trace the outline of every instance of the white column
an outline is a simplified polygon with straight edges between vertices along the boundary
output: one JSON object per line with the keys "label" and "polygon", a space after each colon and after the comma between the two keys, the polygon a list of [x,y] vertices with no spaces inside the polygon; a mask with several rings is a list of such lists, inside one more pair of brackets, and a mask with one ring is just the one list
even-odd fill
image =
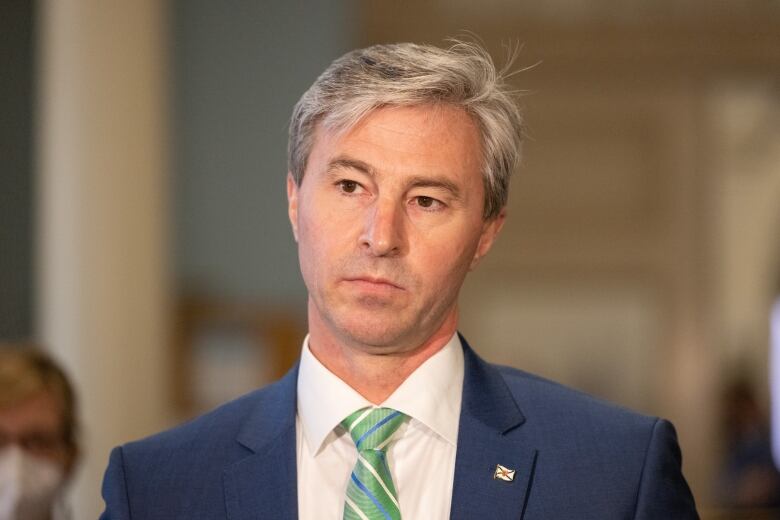
{"label": "white column", "polygon": [[100,485],[111,446],[157,431],[170,422],[167,375],[169,368],[167,349],[168,288],[166,76],[164,3],[153,0],[123,2],[96,0],[45,0],[39,3],[38,182],[38,335],[74,378],[81,404],[83,458],[73,489],[74,518],[96,518],[102,508]]}

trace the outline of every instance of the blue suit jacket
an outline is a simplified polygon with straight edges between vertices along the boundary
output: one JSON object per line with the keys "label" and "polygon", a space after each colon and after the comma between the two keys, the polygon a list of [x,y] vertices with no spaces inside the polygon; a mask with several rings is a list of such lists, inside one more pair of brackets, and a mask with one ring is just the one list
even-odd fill
{"label": "blue suit jacket", "polygon": [[[465,374],[450,518],[472,520],[481,518],[561,520],[656,519],[668,520],[698,518],[693,498],[681,472],[681,457],[673,427],[666,421],[633,413],[527,373],[486,363],[464,342]],[[296,367],[278,382],[225,405],[185,425],[113,450],[103,484],[104,520],[214,519],[296,519],[297,513],[296,448]],[[493,478],[497,463],[517,471],[513,482]]]}

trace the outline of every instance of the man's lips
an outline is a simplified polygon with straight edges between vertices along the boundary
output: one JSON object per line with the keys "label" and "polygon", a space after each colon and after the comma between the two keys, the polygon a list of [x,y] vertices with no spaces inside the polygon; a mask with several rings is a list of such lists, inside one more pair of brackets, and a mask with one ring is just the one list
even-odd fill
{"label": "man's lips", "polygon": [[403,290],[402,286],[390,280],[378,277],[366,276],[353,277],[345,278],[344,281],[370,289],[375,289],[379,290],[386,289],[392,289]]}

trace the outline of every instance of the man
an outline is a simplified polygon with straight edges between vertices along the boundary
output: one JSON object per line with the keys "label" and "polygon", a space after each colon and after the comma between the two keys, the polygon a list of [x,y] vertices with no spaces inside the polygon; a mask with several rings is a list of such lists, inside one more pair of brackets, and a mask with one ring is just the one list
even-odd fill
{"label": "man", "polygon": [[299,363],[285,378],[177,429],[114,450],[104,483],[105,518],[418,519],[524,518],[528,519],[697,518],[694,502],[680,470],[680,453],[670,423],[629,412],[519,371],[485,364],[457,333],[459,290],[468,271],[488,252],[503,224],[509,176],[519,160],[521,117],[505,83],[484,51],[472,44],[457,43],[447,50],[410,44],[382,45],[348,53],[330,66],[296,104],[290,128],[288,194],[290,218],[308,294],[309,331]]}
{"label": "man", "polygon": [[62,498],[63,486],[72,474],[78,452],[75,436],[75,406],[73,390],[62,370],[47,357],[35,350],[0,344],[0,520],[55,520],[65,518],[66,514]]}

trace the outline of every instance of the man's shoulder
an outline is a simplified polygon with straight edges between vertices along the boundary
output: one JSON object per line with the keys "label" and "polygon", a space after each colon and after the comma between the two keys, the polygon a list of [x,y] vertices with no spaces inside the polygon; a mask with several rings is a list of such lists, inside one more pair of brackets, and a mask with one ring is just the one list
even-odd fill
{"label": "man's shoulder", "polygon": [[514,368],[500,365],[492,365],[500,374],[510,392],[523,413],[532,423],[543,424],[577,423],[579,432],[584,428],[596,429],[601,432],[626,433],[651,430],[658,421],[658,417],[650,416],[594,396],[543,377]]}
{"label": "man's shoulder", "polygon": [[[511,452],[510,446],[535,452],[532,474],[534,490],[528,509],[529,516],[544,518],[604,518],[609,516],[653,518],[697,518],[694,500],[681,472],[681,456],[674,428],[668,421],[633,411],[541,377],[509,367],[491,365],[483,374],[489,374],[492,381],[501,381],[497,387],[505,388],[522,416],[510,430],[505,431],[505,453]],[[482,403],[487,407],[490,403],[483,399]],[[561,496],[561,487],[568,491]],[[502,394],[494,389],[493,396]]]}
{"label": "man's shoulder", "polygon": [[112,452],[103,487],[103,494],[109,510],[122,511],[122,507],[130,507],[137,518],[183,518],[185,511],[198,511],[200,519],[218,517],[224,510],[224,477],[234,470],[238,471],[242,461],[271,445],[279,446],[279,439],[294,447],[289,434],[295,423],[295,384],[297,372],[294,368],[287,376],[268,386],[250,393],[186,423],[143,439],[125,444]]}
{"label": "man's shoulder", "polygon": [[[534,495],[529,503],[529,516],[544,518],[603,518],[610,515],[661,518],[697,518],[693,499],[681,472],[681,456],[674,429],[668,421],[633,411],[544,378],[517,369],[486,363],[467,349],[468,413],[481,417],[498,408],[504,410],[506,428],[502,429],[502,454],[517,452],[533,453],[531,468],[525,467],[533,476]],[[478,437],[471,435],[468,442],[482,442]],[[562,486],[568,491],[561,495]]]}
{"label": "man's shoulder", "polygon": [[257,405],[267,388],[261,388],[215,408],[196,417],[164,431],[149,436],[126,444],[125,448],[147,447],[159,446],[163,448],[172,443],[179,444],[192,442],[204,436],[213,437],[212,433],[216,433],[220,436],[228,436],[239,428],[242,418]]}
{"label": "man's shoulder", "polygon": [[[271,423],[279,424],[285,409],[291,410],[290,416],[294,416],[294,384],[291,391],[289,376],[237,398],[197,417],[172,428],[136,441],[129,442],[122,447],[126,455],[141,455],[145,458],[154,459],[158,454],[185,453],[194,454],[203,449],[213,452],[233,444],[251,420],[256,420],[260,423],[255,426],[258,434],[262,433],[264,427]],[[293,406],[285,406],[288,402]]]}

